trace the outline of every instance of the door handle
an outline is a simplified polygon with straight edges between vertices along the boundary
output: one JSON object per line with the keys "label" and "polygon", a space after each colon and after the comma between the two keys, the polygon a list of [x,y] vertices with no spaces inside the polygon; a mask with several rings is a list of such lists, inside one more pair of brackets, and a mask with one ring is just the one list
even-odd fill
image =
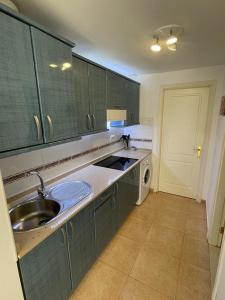
{"label": "door handle", "polygon": [[[71,230],[70,239],[71,241],[73,239],[74,231],[73,223],[70,221],[68,225],[69,225]],[[68,234],[69,236],[69,232],[68,230]]]}
{"label": "door handle", "polygon": [[61,228],[62,237],[63,239],[62,240],[62,244],[65,244],[66,242],[66,234],[64,228]]}
{"label": "door handle", "polygon": [[95,129],[96,121],[95,115],[93,114],[92,113],[92,117],[93,123],[92,121],[93,131]]}
{"label": "door handle", "polygon": [[48,115],[47,114],[48,125],[49,123],[49,129],[50,135],[49,135],[51,139],[53,136],[53,124],[50,116]]}
{"label": "door handle", "polygon": [[40,123],[39,119],[37,115],[34,115],[34,119],[36,126],[37,132],[37,136],[38,142],[40,140],[41,136],[41,130]]}
{"label": "door handle", "polygon": [[200,146],[196,147],[198,148],[193,148],[193,150],[197,152],[197,158],[200,158],[201,157],[202,147]]}
{"label": "door handle", "polygon": [[87,114],[88,124],[88,130],[91,130],[91,121],[90,114]]}

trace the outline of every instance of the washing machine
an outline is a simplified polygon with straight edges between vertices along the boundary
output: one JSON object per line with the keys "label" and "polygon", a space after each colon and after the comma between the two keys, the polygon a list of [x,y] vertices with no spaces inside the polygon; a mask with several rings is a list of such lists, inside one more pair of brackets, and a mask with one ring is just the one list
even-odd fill
{"label": "washing machine", "polygon": [[139,198],[136,204],[139,205],[144,201],[149,193],[150,189],[151,180],[152,176],[152,161],[151,154],[144,159],[142,161],[140,164],[140,179],[139,194]]}

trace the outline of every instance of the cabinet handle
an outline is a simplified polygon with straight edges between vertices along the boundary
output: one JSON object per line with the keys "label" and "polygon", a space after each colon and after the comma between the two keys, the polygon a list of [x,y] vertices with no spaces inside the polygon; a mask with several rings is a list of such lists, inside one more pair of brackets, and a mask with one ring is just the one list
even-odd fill
{"label": "cabinet handle", "polygon": [[71,238],[72,240],[74,233],[74,229],[73,224],[70,220],[69,224],[71,229]]}
{"label": "cabinet handle", "polygon": [[93,114],[92,113],[92,117],[93,123],[92,121],[93,131],[95,129],[96,121],[95,115]]}
{"label": "cabinet handle", "polygon": [[90,114],[87,114],[88,122],[88,130],[91,130],[91,119]]}
{"label": "cabinet handle", "polygon": [[51,118],[48,114],[47,116],[48,124],[49,124],[50,138],[54,137],[53,136],[53,126]]}
{"label": "cabinet handle", "polygon": [[38,116],[34,115],[34,119],[36,126],[37,132],[37,136],[38,142],[40,140],[41,136],[41,131],[40,122]]}
{"label": "cabinet handle", "polygon": [[65,244],[66,242],[66,234],[64,228],[61,228],[61,232],[63,237],[63,242],[61,243]]}

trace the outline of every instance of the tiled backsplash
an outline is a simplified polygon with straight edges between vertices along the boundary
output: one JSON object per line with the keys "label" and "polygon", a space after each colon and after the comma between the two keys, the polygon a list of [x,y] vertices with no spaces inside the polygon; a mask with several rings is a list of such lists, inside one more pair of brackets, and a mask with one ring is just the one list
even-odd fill
{"label": "tiled backsplash", "polygon": [[104,155],[110,152],[120,149],[122,144],[117,142],[123,133],[131,135],[131,146],[135,146],[138,148],[152,148],[151,135],[151,129],[149,126],[137,125],[125,128],[112,128],[106,132],[85,136],[80,140],[55,146],[44,149],[37,150],[6,158],[0,160],[0,166],[5,185],[6,194],[8,198],[25,191],[37,185],[39,180],[33,176],[28,176],[28,172],[35,169],[40,171],[45,181],[48,181],[54,178],[70,171],[94,159],[99,156]]}

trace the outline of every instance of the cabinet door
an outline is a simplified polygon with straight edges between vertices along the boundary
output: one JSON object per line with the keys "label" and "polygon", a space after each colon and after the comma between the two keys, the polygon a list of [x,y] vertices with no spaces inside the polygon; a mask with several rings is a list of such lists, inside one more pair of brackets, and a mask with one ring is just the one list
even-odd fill
{"label": "cabinet door", "polygon": [[96,131],[105,130],[107,129],[106,110],[106,71],[103,69],[99,67],[90,64],[88,65],[89,73],[89,92],[91,107],[91,114],[93,130]]}
{"label": "cabinet door", "polygon": [[129,81],[127,84],[127,125],[131,125],[138,124],[139,122],[139,93],[140,85],[134,82]]}
{"label": "cabinet door", "polygon": [[91,266],[95,259],[95,237],[94,214],[94,207],[93,203],[85,208],[68,222],[67,225],[68,241],[70,257],[72,281],[73,290],[77,286],[82,278]]}
{"label": "cabinet door", "polygon": [[0,152],[26,147],[43,143],[39,106],[33,58],[30,30],[29,26],[5,14],[0,12],[0,41],[0,69],[1,67],[0,77]]}
{"label": "cabinet door", "polygon": [[126,174],[118,181],[117,196],[118,217],[118,221],[117,226],[120,227],[120,226],[124,221],[135,206],[139,196],[139,188],[140,170],[140,166],[138,165],[132,169]]}
{"label": "cabinet door", "polygon": [[32,28],[32,34],[37,76],[42,113],[44,128],[45,142],[52,142],[71,138],[77,136],[77,109],[75,99],[75,95],[73,79],[72,56],[72,52],[70,46],[67,45],[39,30],[35,28]]}
{"label": "cabinet door", "polygon": [[116,109],[126,109],[126,105],[125,88],[125,82],[124,78],[112,72],[108,71],[107,72],[107,108]]}
{"label": "cabinet door", "polygon": [[113,211],[114,203],[113,205],[114,198],[113,189],[110,188],[104,193],[99,197],[96,199],[95,218],[95,223],[96,245],[96,255],[98,256],[102,251],[111,239],[114,233],[114,215]]}
{"label": "cabinet door", "polygon": [[88,86],[88,63],[76,57],[73,57],[73,70],[74,74],[75,90],[75,97],[76,97],[78,116],[77,114],[78,124],[78,133],[82,135],[87,133],[91,131],[92,129],[90,111],[90,106]]}
{"label": "cabinet door", "polygon": [[71,290],[71,285],[69,265],[67,246],[65,226],[54,233],[21,259],[19,261],[19,266],[26,300],[68,300]]}

